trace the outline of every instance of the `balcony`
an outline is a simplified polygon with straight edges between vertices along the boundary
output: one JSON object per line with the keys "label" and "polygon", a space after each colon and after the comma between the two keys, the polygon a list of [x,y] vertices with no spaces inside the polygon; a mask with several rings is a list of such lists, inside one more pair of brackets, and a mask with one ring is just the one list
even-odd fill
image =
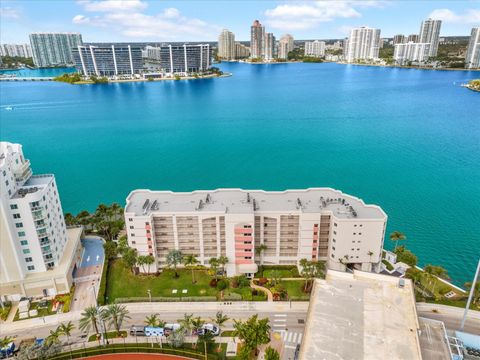
{"label": "balcony", "polygon": [[19,168],[14,171],[15,180],[18,182],[22,182],[22,183],[29,179],[32,175],[32,172],[30,166],[30,161],[26,160]]}

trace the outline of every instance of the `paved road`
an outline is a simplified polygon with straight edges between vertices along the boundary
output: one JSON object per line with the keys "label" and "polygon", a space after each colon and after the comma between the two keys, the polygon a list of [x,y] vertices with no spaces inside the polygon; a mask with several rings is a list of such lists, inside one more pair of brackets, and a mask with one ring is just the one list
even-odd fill
{"label": "paved road", "polygon": [[[447,330],[459,330],[464,311],[462,308],[453,307],[449,306],[423,303],[418,303],[416,304],[418,316],[438,320],[443,321]],[[466,320],[464,331],[474,334],[480,334],[480,312],[471,310]]]}
{"label": "paved road", "polygon": [[[196,316],[200,316],[205,320],[215,317],[216,311],[221,311],[232,319],[246,319],[255,314],[259,314],[260,317],[268,317],[273,331],[277,332],[276,336],[282,338],[284,345],[284,354],[282,358],[286,360],[293,359],[293,355],[296,345],[300,343],[303,336],[304,326],[308,307],[308,303],[302,302],[280,302],[273,304],[265,302],[250,302],[216,303],[210,302],[208,303],[149,303],[127,304],[131,319],[125,321],[123,326],[126,330],[132,325],[142,325],[147,315],[158,313],[161,319],[170,322],[175,322],[182,318],[185,312],[192,313]],[[72,334],[72,342],[84,342],[84,335],[78,328],[78,321],[80,317],[80,312],[72,312],[70,313],[46,317],[45,321],[41,318],[20,321],[13,323],[0,325],[2,336],[13,336],[19,340],[33,337],[44,338],[62,322],[72,321],[76,327]],[[229,320],[223,327],[224,330],[233,329],[233,320]]]}

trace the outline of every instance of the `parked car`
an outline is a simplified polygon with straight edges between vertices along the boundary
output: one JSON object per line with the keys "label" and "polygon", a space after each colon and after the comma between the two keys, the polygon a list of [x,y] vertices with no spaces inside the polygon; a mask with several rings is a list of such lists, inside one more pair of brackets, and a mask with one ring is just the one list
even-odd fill
{"label": "parked car", "polygon": [[170,333],[174,331],[178,331],[181,327],[181,325],[177,323],[166,323],[164,327],[164,333],[166,336],[170,334]]}
{"label": "parked car", "polygon": [[294,355],[294,360],[298,360],[299,358],[300,349],[300,345],[299,343],[296,347]]}
{"label": "parked car", "polygon": [[132,325],[129,332],[131,336],[145,336],[145,326],[141,325]]}
{"label": "parked car", "polygon": [[210,323],[206,323],[199,329],[197,329],[196,334],[199,335],[204,335],[207,331],[211,333],[215,336],[221,335],[220,334],[220,329],[216,326],[215,325]]}

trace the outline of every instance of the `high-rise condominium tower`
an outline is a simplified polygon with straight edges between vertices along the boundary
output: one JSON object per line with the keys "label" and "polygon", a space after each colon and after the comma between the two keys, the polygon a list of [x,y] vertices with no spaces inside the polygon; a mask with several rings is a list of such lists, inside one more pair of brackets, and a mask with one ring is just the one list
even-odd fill
{"label": "high-rise condominium tower", "polygon": [[440,33],[441,25],[441,20],[435,20],[430,18],[423,21],[421,25],[418,42],[423,43],[430,43],[429,57],[433,57],[437,56]]}
{"label": "high-rise condominium tower", "polygon": [[68,292],[71,285],[75,254],[77,249],[81,248],[79,238],[81,231],[72,239],[70,231],[66,228],[55,178],[53,174],[33,175],[29,161],[24,157],[21,145],[4,142],[0,142],[0,289],[0,296],[11,300],[23,296],[31,296],[54,295],[59,292]]}
{"label": "high-rise condominium tower", "polygon": [[72,54],[72,49],[80,45],[83,45],[81,33],[32,33],[30,36],[30,41],[34,63],[38,67],[44,67],[66,65],[75,64]]}
{"label": "high-rise condominium tower", "polygon": [[288,53],[294,49],[294,40],[293,36],[289,34],[284,34],[286,35],[283,35],[279,42],[278,57],[281,59],[287,59],[288,57]]}
{"label": "high-rise condominium tower", "polygon": [[265,34],[264,45],[264,58],[267,60],[271,60],[275,58],[276,56],[276,45],[275,36],[271,33],[267,33]]}
{"label": "high-rise condominium tower", "polygon": [[413,34],[409,35],[406,42],[419,42],[419,35],[417,34]]}
{"label": "high-rise condominium tower", "polygon": [[251,34],[250,49],[251,55],[250,53],[251,58],[264,58],[264,46],[265,30],[264,26],[262,26],[258,20],[255,20],[251,28]]}
{"label": "high-rise condominium tower", "polygon": [[393,37],[393,45],[405,43],[406,41],[406,40],[405,36],[401,34],[398,34]]}
{"label": "high-rise condominium tower", "polygon": [[232,60],[236,58],[235,47],[235,37],[234,33],[224,29],[220,34],[218,40],[218,56],[223,59]]}
{"label": "high-rise condominium tower", "polygon": [[470,39],[465,60],[465,64],[466,68],[480,68],[480,27],[472,28]]}
{"label": "high-rise condominium tower", "polygon": [[379,50],[380,33],[380,29],[371,28],[365,27],[355,28],[351,30],[346,52],[345,57],[347,62],[352,62],[357,60],[368,59],[373,59],[378,58]]}
{"label": "high-rise condominium tower", "polygon": [[304,51],[305,56],[316,57],[320,57],[325,56],[325,50],[326,44],[324,41],[314,40],[316,41],[309,42],[305,42],[305,53]]}

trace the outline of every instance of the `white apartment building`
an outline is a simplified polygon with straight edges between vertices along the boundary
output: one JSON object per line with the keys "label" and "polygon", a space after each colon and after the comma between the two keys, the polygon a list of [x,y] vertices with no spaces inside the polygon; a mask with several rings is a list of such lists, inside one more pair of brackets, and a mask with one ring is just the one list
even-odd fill
{"label": "white apartment building", "polygon": [[314,40],[316,41],[309,42],[305,42],[305,56],[317,57],[321,57],[325,56],[325,50],[326,44],[324,41]]}
{"label": "white apartment building", "polygon": [[476,27],[472,29],[466,56],[465,61],[465,67],[471,69],[480,68],[480,27]]}
{"label": "white apartment building", "polygon": [[[246,274],[251,275],[258,271],[257,264],[297,264],[301,258],[327,261],[327,266],[332,269],[343,270],[347,267],[370,271],[380,271],[380,266],[387,216],[379,206],[366,204],[360,199],[329,188],[312,188],[304,190],[289,190],[281,192],[269,192],[258,190],[224,189],[178,193],[167,191],[135,190],[126,199],[125,218],[129,246],[135,248],[142,255],[153,255],[156,259],[156,270],[164,266],[168,252],[173,249],[179,250],[185,255],[194,254],[202,265],[207,265],[211,257],[227,256],[229,260],[227,267],[228,275]],[[266,250],[259,257],[255,253],[255,248],[262,244],[266,245]]]}
{"label": "white apartment building", "polygon": [[228,60],[234,60],[236,57],[236,52],[235,37],[234,33],[224,28],[220,34],[218,40],[218,56],[223,59]]}
{"label": "white apartment building", "polygon": [[289,34],[286,34],[281,37],[280,42],[279,40],[278,58],[283,59],[288,59],[288,55],[294,48],[294,40],[293,36]]}
{"label": "white apartment building", "polygon": [[426,61],[429,57],[431,43],[417,43],[409,42],[404,44],[396,44],[394,48],[394,60],[397,65],[404,65],[410,62],[422,62]]}
{"label": "white apartment building", "polygon": [[345,60],[348,62],[352,62],[360,60],[369,60],[378,58],[379,52],[380,33],[380,29],[364,27],[352,29],[349,36],[345,54]]}
{"label": "white apartment building", "polygon": [[35,66],[40,67],[45,67],[66,65],[70,65],[75,63],[72,53],[72,49],[76,48],[83,45],[82,36],[78,33],[31,33],[29,36]]}
{"label": "white apartment building", "polygon": [[436,20],[429,18],[422,22],[420,29],[418,43],[430,43],[429,57],[433,57],[437,56],[440,33],[441,25],[441,20]]}
{"label": "white apartment building", "polygon": [[27,58],[32,58],[32,52],[31,48],[29,44],[3,44],[1,45],[0,46],[0,56],[20,57]]}
{"label": "white apartment building", "polygon": [[32,175],[30,161],[24,158],[21,145],[4,142],[0,142],[0,270],[0,294],[4,297],[16,299],[22,296],[31,296],[54,295],[59,292],[68,292],[71,285],[71,277],[77,252],[79,248],[81,231],[68,231],[65,224],[59,196],[54,176],[50,174],[40,175]]}

